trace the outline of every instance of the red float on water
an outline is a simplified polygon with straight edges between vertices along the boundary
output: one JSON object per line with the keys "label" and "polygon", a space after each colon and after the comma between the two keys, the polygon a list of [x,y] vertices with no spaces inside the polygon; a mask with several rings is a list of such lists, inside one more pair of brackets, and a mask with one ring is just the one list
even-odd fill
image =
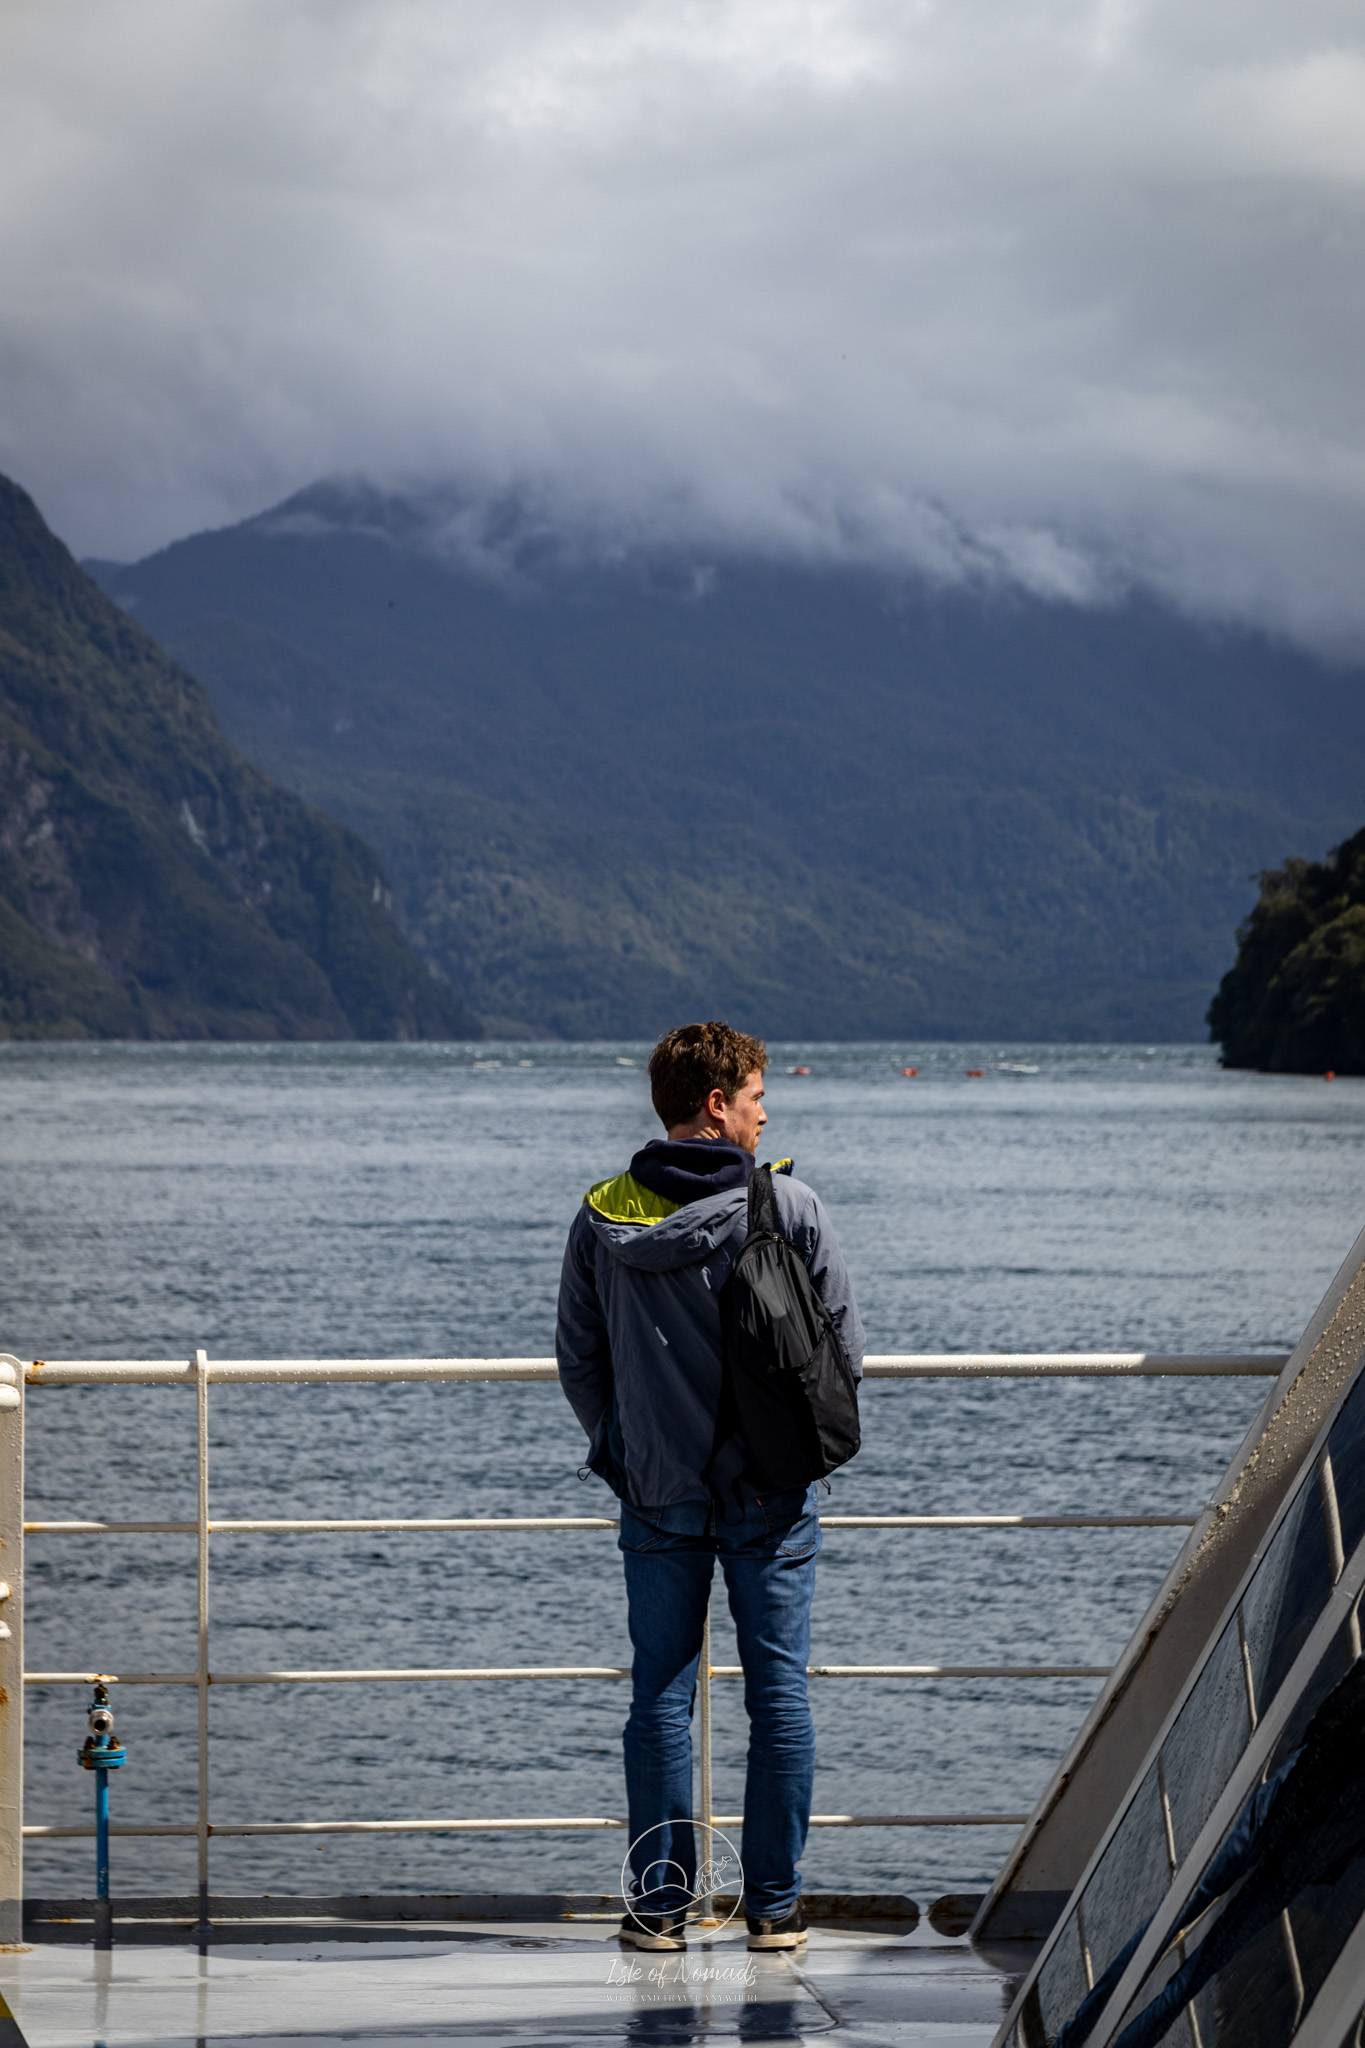
{"label": "red float on water", "polygon": [[1330,1081],[1336,1078],[1335,1070],[1328,1070],[1324,1075],[1324,1079]]}
{"label": "red float on water", "polygon": [[968,1069],[966,1072],[968,1078],[984,1078],[986,1073],[985,1069]]}
{"label": "red float on water", "polygon": [[809,1066],[800,1065],[789,1068],[789,1073],[796,1076],[808,1076],[811,1071]]}
{"label": "red float on water", "polygon": [[901,1070],[903,1077],[917,1077],[920,1070],[916,1067],[905,1067]]}

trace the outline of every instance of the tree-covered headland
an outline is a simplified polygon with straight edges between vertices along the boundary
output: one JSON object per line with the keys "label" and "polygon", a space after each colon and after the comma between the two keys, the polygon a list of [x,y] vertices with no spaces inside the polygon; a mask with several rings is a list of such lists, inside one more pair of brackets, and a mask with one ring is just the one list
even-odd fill
{"label": "tree-covered headland", "polygon": [[1297,858],[1262,873],[1260,899],[1238,932],[1239,951],[1208,1012],[1211,1039],[1221,1044],[1223,1065],[1264,1071],[1365,1074],[1365,833],[1362,829],[1320,863]]}

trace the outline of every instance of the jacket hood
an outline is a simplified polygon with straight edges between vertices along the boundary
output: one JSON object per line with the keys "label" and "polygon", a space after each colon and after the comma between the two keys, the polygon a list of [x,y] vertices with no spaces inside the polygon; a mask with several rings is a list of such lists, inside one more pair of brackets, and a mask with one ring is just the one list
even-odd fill
{"label": "jacket hood", "polygon": [[[737,1220],[744,1218],[747,1206],[747,1191],[742,1185],[694,1200],[655,1217],[643,1214],[632,1220],[616,1220],[604,1214],[592,1197],[617,1188],[633,1176],[624,1175],[591,1191],[585,1203],[593,1235],[625,1265],[644,1271],[665,1271],[696,1263],[713,1255],[733,1233]],[[656,1198],[662,1210],[667,1198]]]}
{"label": "jacket hood", "polygon": [[676,1140],[653,1140],[636,1152],[630,1163],[629,1174],[646,1189],[679,1205],[685,1205],[704,1197],[747,1186],[755,1167],[754,1155],[741,1147],[721,1139],[696,1138]]}
{"label": "jacket hood", "polygon": [[[748,1184],[756,1165],[751,1155],[724,1141],[656,1141],[637,1152],[628,1171],[591,1187],[583,1199],[590,1225],[597,1239],[625,1264],[640,1270],[667,1271],[706,1259],[747,1223]],[[672,1175],[685,1175],[696,1191],[681,1202],[650,1184],[665,1179],[655,1166],[659,1154],[683,1155],[681,1168],[670,1159],[663,1162]],[[774,1173],[791,1174],[791,1159],[773,1162]],[[693,1168],[714,1165],[710,1175]],[[646,1162],[646,1180],[638,1171],[642,1161]]]}

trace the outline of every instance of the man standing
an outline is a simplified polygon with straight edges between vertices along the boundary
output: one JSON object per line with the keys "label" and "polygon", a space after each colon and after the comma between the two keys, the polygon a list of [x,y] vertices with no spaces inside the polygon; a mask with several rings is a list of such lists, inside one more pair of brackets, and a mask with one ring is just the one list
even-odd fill
{"label": "man standing", "polygon": [[[721,1389],[720,1289],[747,1234],[747,1191],[763,1126],[765,1046],[721,1022],[682,1026],[662,1038],[649,1061],[652,1101],[668,1135],[636,1152],[627,1171],[590,1188],[571,1228],[563,1265],[556,1342],[561,1384],[590,1440],[587,1463],[618,1495],[633,1658],[633,1699],[624,1734],[633,1887],[621,1939],[641,1949],[682,1949],[695,1877],[690,1716],[715,1559],[719,1556],[738,1638],[750,1730],[743,1827],[744,1898],[750,1949],[793,1948],[806,1940],[798,1867],[808,1830],[815,1740],[807,1698],[810,1610],[820,1538],[814,1487],[761,1493],[741,1479],[737,1505],[718,1508],[708,1481]],[[789,1160],[773,1180],[781,1232],[797,1249],[855,1371],[861,1373],[863,1333],[844,1264],[827,1217],[812,1189],[789,1177]]]}

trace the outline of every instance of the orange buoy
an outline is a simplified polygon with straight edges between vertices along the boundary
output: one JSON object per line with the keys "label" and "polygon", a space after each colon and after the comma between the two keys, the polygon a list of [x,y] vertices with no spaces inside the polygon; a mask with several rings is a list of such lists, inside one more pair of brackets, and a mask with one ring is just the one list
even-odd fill
{"label": "orange buoy", "polygon": [[1336,1076],[1335,1070],[1328,1070],[1324,1075],[1324,1079],[1330,1081],[1334,1080]]}
{"label": "orange buoy", "polygon": [[968,1069],[966,1072],[968,1078],[984,1078],[986,1073],[986,1069]]}
{"label": "orange buoy", "polygon": [[790,1074],[796,1076],[808,1076],[812,1070],[808,1066],[802,1065],[798,1065],[789,1069]]}
{"label": "orange buoy", "polygon": [[903,1076],[909,1078],[918,1076],[920,1070],[916,1067],[904,1067],[901,1071]]}

